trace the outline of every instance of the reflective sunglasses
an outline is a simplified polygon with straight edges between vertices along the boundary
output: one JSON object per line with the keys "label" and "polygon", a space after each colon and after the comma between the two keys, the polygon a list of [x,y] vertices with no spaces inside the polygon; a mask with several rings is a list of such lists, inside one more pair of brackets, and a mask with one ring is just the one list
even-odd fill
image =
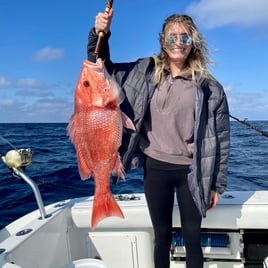
{"label": "reflective sunglasses", "polygon": [[168,35],[165,39],[165,43],[169,46],[174,46],[177,42],[179,40],[181,44],[187,46],[191,45],[193,41],[192,39],[187,33],[177,34],[171,33],[173,34]]}

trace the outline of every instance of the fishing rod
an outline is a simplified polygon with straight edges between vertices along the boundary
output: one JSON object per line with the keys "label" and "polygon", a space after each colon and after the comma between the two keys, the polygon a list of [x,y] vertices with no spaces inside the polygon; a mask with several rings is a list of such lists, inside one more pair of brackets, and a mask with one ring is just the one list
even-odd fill
{"label": "fishing rod", "polygon": [[237,117],[233,116],[230,114],[229,113],[229,117],[230,117],[235,120],[247,126],[252,129],[253,129],[258,132],[262,134],[263,136],[268,137],[268,131],[265,131],[249,123],[246,119],[242,120],[238,119]]}

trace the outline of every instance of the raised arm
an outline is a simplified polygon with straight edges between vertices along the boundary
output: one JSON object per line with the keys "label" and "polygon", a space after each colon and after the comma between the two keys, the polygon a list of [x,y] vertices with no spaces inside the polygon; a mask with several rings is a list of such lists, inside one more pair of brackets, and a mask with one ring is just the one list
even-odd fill
{"label": "raised arm", "polygon": [[[103,59],[104,60],[110,60],[110,56],[108,40],[111,34],[110,31],[110,26],[112,21],[113,13],[113,9],[111,8],[108,14],[99,12],[96,17],[95,20],[95,24],[93,28],[91,28],[89,33],[88,40],[87,53],[88,51],[88,60],[94,62],[95,62],[97,57],[99,57]],[[103,32],[105,33],[103,39],[102,47],[98,55],[95,52],[99,32]]]}

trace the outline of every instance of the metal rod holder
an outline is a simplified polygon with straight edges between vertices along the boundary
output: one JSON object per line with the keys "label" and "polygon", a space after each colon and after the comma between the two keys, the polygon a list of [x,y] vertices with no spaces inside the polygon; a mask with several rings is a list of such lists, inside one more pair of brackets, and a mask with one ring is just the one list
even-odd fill
{"label": "metal rod holder", "polygon": [[[37,185],[30,177],[26,175],[20,167],[11,167],[13,168],[8,167],[13,171],[13,175],[18,177],[24,180],[32,189],[34,193],[37,204],[41,215],[41,218],[42,220],[48,217],[50,215],[47,215],[45,209],[41,194]],[[6,162],[5,156],[0,152],[0,156],[3,162],[8,166]]]}
{"label": "metal rod holder", "polygon": [[26,182],[32,189],[34,193],[37,204],[41,215],[41,219],[43,219],[47,218],[47,216],[44,205],[41,194],[40,193],[39,189],[36,183],[31,179],[19,168],[12,168],[13,171],[16,176],[18,176]]}

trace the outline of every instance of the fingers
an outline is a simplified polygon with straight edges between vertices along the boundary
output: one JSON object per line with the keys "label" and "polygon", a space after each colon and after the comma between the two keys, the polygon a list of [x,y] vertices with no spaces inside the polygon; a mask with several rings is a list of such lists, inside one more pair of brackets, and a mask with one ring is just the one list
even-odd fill
{"label": "fingers", "polygon": [[208,209],[212,209],[215,208],[219,200],[219,194],[217,192],[213,191],[211,191],[210,204],[208,208]]}
{"label": "fingers", "polygon": [[95,30],[98,35],[99,32],[103,32],[107,33],[109,31],[113,15],[113,9],[111,8],[109,12],[109,14],[105,13],[99,12],[95,18]]}

